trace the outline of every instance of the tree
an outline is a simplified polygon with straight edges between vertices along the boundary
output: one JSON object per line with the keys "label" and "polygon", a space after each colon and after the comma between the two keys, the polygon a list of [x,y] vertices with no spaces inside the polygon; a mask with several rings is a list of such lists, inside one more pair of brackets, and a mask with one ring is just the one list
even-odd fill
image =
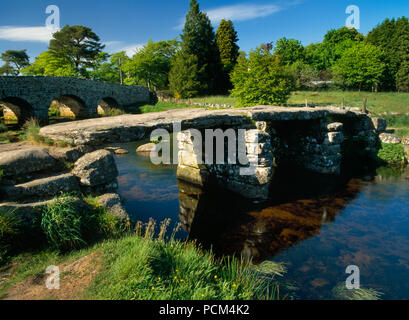
{"label": "tree", "polygon": [[405,16],[396,20],[394,19],[387,19],[368,33],[366,41],[371,44],[381,48],[385,54],[385,60],[387,67],[383,78],[381,84],[382,89],[389,90],[396,90],[396,77],[401,65],[409,54],[409,20]]}
{"label": "tree", "polygon": [[49,51],[45,51],[38,56],[32,65],[22,70],[23,75],[49,76],[75,76],[76,73],[71,64],[70,61],[65,58],[61,57],[56,57],[53,53]]}
{"label": "tree", "polygon": [[305,61],[305,53],[306,55],[305,49],[301,43],[301,42],[295,39],[288,39],[284,37],[284,38],[279,39],[276,43],[275,49],[275,53],[281,55],[283,62],[287,65],[291,65],[298,61],[303,62]]}
{"label": "tree", "polygon": [[78,76],[80,75],[86,77],[87,75],[87,68],[92,68],[95,62],[102,50],[105,46],[100,43],[100,38],[88,27],[78,25],[76,26],[69,26],[67,25],[59,31],[54,33],[53,37],[50,41],[49,49],[55,57],[69,61]]}
{"label": "tree", "polygon": [[[220,80],[222,72],[222,66],[220,60],[220,56],[216,41],[216,36],[210,21],[206,13],[200,11],[199,5],[196,0],[190,0],[190,9],[186,16],[186,22],[181,37],[181,49],[184,56],[192,55],[198,58],[197,59],[198,67],[196,68],[197,76],[201,84],[201,87],[198,94],[212,94],[217,93],[220,89]],[[180,73],[186,74],[185,70],[179,70]],[[182,64],[175,64],[175,66],[182,66]]]}
{"label": "tree", "polygon": [[172,62],[172,67],[169,76],[170,89],[176,98],[191,98],[197,95],[200,91],[204,89],[200,81],[199,75],[204,71],[199,69],[199,65],[197,56],[192,55],[182,51],[177,53]]}
{"label": "tree", "polygon": [[396,76],[397,89],[400,91],[409,92],[409,59],[407,60],[406,60],[402,63],[398,72]]}
{"label": "tree", "polygon": [[[121,51],[110,55],[104,52],[100,53],[94,64],[93,70],[89,74],[90,78],[94,80],[111,82],[112,83],[121,83],[120,74],[120,67],[122,71],[130,60],[125,51]],[[130,75],[128,74],[123,76],[130,78]]]}
{"label": "tree", "polygon": [[5,65],[4,63],[4,65],[0,67],[0,75],[4,75],[8,76],[15,75],[15,71],[12,67],[11,65],[6,63]]}
{"label": "tree", "polygon": [[154,42],[150,39],[147,44],[134,55],[131,61],[127,65],[126,69],[132,77],[148,86],[150,91],[153,87],[166,87],[168,84],[168,77],[171,66],[171,60],[178,48],[179,44],[177,40],[173,40]]}
{"label": "tree", "polygon": [[216,34],[216,38],[217,44],[220,54],[220,59],[223,66],[224,80],[223,89],[226,91],[232,88],[230,80],[230,74],[233,69],[237,63],[237,60],[239,56],[239,46],[237,45],[238,39],[237,33],[234,28],[233,24],[231,20],[226,21],[225,19],[222,19],[220,23]]}
{"label": "tree", "polygon": [[306,47],[306,60],[308,64],[312,65],[314,69],[322,71],[331,69],[337,60],[341,58],[345,51],[364,40],[364,36],[355,29],[353,28],[342,27],[338,29],[332,29],[327,32],[322,43],[313,44]]}
{"label": "tree", "polygon": [[360,43],[347,50],[342,57],[342,58],[337,61],[334,67],[334,73],[336,77],[345,87],[352,88],[372,90],[377,90],[379,84],[382,78],[385,69],[385,65],[383,62],[384,57],[381,49],[369,44]]}
{"label": "tree", "polygon": [[2,54],[1,58],[5,63],[2,67],[1,72],[5,74],[12,75],[19,75],[21,70],[22,69],[30,65],[29,58],[26,52],[26,50],[8,50]]}
{"label": "tree", "polygon": [[294,80],[292,76],[287,70],[283,63],[280,55],[274,55],[267,49],[259,48],[250,52],[248,59],[244,57],[240,57],[237,65],[232,73],[231,79],[234,87],[232,91],[232,96],[237,97],[241,106],[248,106],[260,104],[266,105],[285,103],[288,99],[292,90],[294,89]]}

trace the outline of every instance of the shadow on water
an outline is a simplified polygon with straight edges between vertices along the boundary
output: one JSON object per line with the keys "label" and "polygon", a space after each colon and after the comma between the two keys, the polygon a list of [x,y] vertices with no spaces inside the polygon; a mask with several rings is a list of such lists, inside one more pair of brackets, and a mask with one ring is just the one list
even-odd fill
{"label": "shadow on water", "polygon": [[286,263],[288,271],[284,278],[298,287],[297,296],[306,299],[332,299],[332,289],[348,277],[344,270],[350,265],[356,265],[360,268],[362,286],[376,289],[384,293],[384,299],[409,299],[409,190],[408,186],[409,171],[380,168],[376,171],[352,172],[337,178],[306,173],[289,168],[277,170],[269,202],[255,203],[216,187],[204,190],[176,179],[176,166],[154,166],[148,157],[136,154],[135,149],[142,143],[121,145],[130,151],[129,155],[117,157],[117,162],[120,173],[119,182],[120,193],[125,199],[125,207],[132,215],[133,220],[148,221],[150,217],[160,221],[170,217],[175,224],[181,220],[185,231],[179,234],[180,239],[188,238],[196,241],[206,248],[212,248],[216,255],[241,255],[259,262],[270,260]]}

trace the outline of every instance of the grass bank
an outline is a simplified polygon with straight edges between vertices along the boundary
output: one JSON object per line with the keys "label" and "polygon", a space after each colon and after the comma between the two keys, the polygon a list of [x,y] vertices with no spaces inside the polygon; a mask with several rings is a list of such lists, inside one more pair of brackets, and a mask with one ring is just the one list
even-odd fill
{"label": "grass bank", "polygon": [[[39,212],[37,217],[29,225],[11,212],[0,211],[0,250],[2,257],[0,261],[0,297],[43,299],[77,298],[88,299],[148,300],[153,299],[195,300],[206,299],[228,300],[233,299],[277,299],[279,294],[276,290],[274,276],[283,274],[284,268],[281,264],[268,263],[263,270],[259,270],[250,263],[233,258],[227,259],[216,259],[211,252],[203,250],[194,243],[174,240],[175,229],[172,236],[165,238],[170,220],[163,222],[158,229],[152,219],[146,226],[138,223],[132,232],[128,224],[107,213],[104,208],[99,206],[94,197],[83,198],[90,208],[81,210],[72,198],[65,196],[56,199]],[[47,266],[59,266],[62,272],[61,289],[56,294],[44,289]],[[81,283],[77,290],[73,293],[71,284]]]}

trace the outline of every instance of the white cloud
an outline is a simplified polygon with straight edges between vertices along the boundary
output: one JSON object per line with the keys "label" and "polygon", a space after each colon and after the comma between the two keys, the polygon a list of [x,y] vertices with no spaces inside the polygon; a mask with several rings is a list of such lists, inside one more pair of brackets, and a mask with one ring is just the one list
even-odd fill
{"label": "white cloud", "polygon": [[106,47],[106,51],[111,54],[114,53],[124,51],[126,52],[127,56],[131,57],[139,50],[145,45],[143,44],[131,44],[127,45],[125,44],[121,41],[108,41],[104,43]]}
{"label": "white cloud", "polygon": [[[283,8],[275,4],[235,4],[237,5],[225,6],[212,9],[204,10],[213,24],[217,24],[223,19],[235,21],[245,21],[269,16],[277,12],[282,10]],[[185,20],[186,19],[182,18],[179,25],[174,28],[180,31],[184,26]]]}
{"label": "white cloud", "polygon": [[209,17],[212,23],[218,23],[223,19],[235,21],[244,21],[269,16],[281,10],[282,9],[278,5],[270,4],[263,5],[249,4],[237,4],[239,5],[226,6],[208,10],[205,10]]}
{"label": "white cloud", "polygon": [[18,26],[0,26],[0,39],[3,40],[15,41],[24,42],[30,41],[31,42],[39,42],[48,43],[52,37],[52,34],[56,31],[45,26],[30,27]]}

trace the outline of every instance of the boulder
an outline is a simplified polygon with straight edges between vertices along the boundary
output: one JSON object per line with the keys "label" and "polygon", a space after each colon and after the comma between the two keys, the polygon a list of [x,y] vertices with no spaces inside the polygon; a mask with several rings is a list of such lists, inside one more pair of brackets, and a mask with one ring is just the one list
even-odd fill
{"label": "boulder", "polygon": [[402,139],[398,136],[393,134],[385,133],[383,133],[379,135],[381,142],[388,144],[397,144],[401,143]]}
{"label": "boulder", "polygon": [[2,152],[0,155],[0,170],[4,170],[3,171],[4,176],[13,176],[20,175],[42,171],[51,169],[55,167],[57,163],[55,159],[49,155],[47,149],[39,147],[32,147],[30,148],[7,152]]}
{"label": "boulder", "polygon": [[[14,215],[20,218],[25,222],[29,224],[32,223],[33,219],[41,215],[41,211],[54,201],[56,199],[51,199],[49,200],[44,200],[33,202],[27,202],[23,203],[11,202],[0,203],[0,209],[10,212]],[[78,210],[89,210],[89,206],[83,201],[79,198],[73,197],[69,197],[66,199],[73,199],[74,207]]]}
{"label": "boulder", "polygon": [[94,148],[90,146],[78,146],[80,147],[62,148],[53,148],[49,149],[49,154],[54,158],[58,160],[62,160],[70,162],[75,162],[86,153],[94,151]]}
{"label": "boulder", "polygon": [[129,217],[126,211],[123,207],[121,201],[121,199],[119,195],[115,193],[107,193],[109,194],[105,194],[98,197],[98,203],[106,208],[108,212],[109,213],[123,220],[127,220]]}
{"label": "boulder", "polygon": [[113,156],[110,151],[106,150],[99,150],[94,152],[89,153],[82,157],[75,163],[74,168],[72,172],[75,176],[79,178],[82,185],[90,187],[98,186],[108,184],[113,182],[117,178],[118,172],[116,164]]}
{"label": "boulder", "polygon": [[59,174],[46,177],[38,179],[25,183],[10,187],[5,188],[4,191],[9,197],[19,197],[23,196],[28,197],[36,197],[53,196],[65,193],[74,192],[80,193],[80,191],[77,179],[72,174],[69,173],[65,174]]}
{"label": "boulder", "polygon": [[141,153],[149,153],[156,150],[156,144],[152,143],[148,143],[140,146],[136,149],[136,152]]}
{"label": "boulder", "polygon": [[405,145],[409,146],[409,136],[404,136],[403,138],[402,136],[401,142],[404,146]]}

